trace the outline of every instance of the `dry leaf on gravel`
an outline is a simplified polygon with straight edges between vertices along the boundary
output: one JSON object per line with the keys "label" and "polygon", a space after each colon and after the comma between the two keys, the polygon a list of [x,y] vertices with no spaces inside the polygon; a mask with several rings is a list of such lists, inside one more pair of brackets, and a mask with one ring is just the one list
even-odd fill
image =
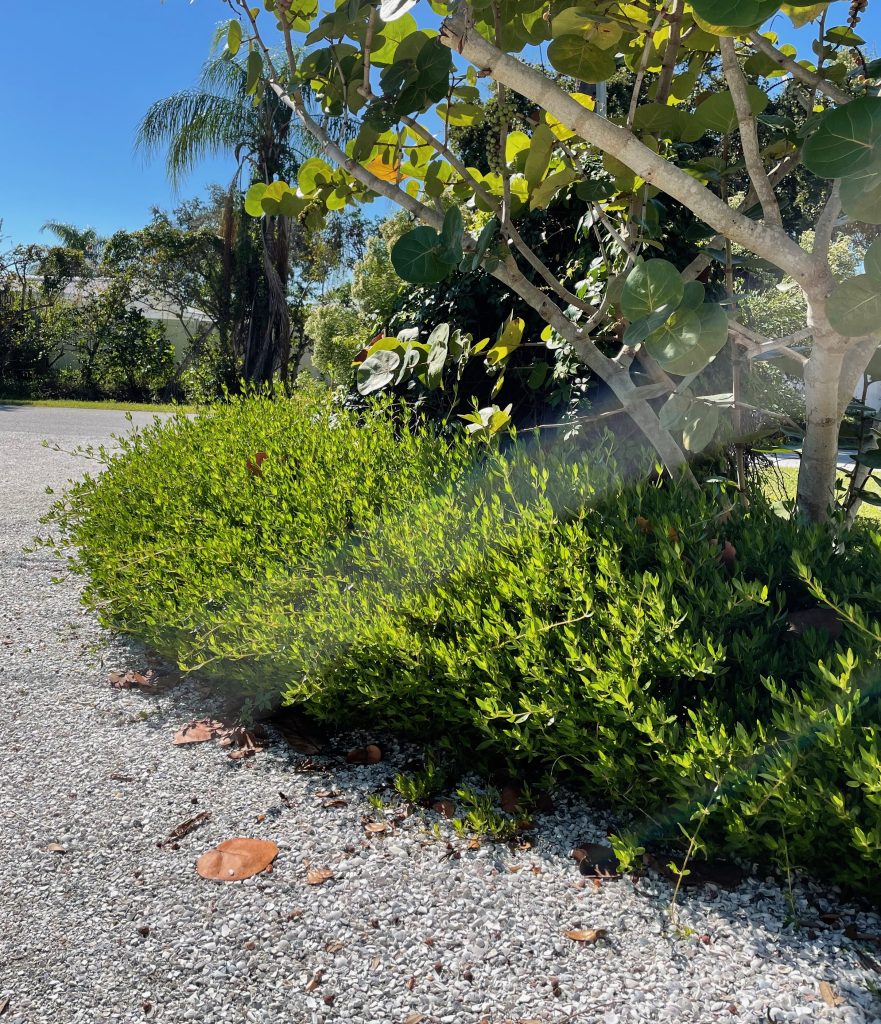
{"label": "dry leaf on gravel", "polygon": [[10,1001],[9,997],[0,998],[0,1015],[4,1014],[7,1009],[9,1005]]}
{"label": "dry leaf on gravel", "polygon": [[160,848],[175,842],[189,834],[201,825],[210,820],[210,812],[204,811],[182,822],[178,825],[164,838],[156,844]]}
{"label": "dry leaf on gravel", "polygon": [[431,809],[442,816],[447,819],[452,819],[455,815],[456,808],[454,802],[449,799],[442,799],[434,802]]}
{"label": "dry leaf on gravel", "polygon": [[305,992],[313,992],[320,986],[323,978],[323,970],[319,969],[314,972],[305,986]]}
{"label": "dry leaf on gravel", "polygon": [[612,848],[603,844],[583,843],[571,851],[570,856],[579,863],[579,872],[584,876],[612,878],[618,877],[618,861]]}
{"label": "dry leaf on gravel", "polygon": [[427,1019],[425,1014],[418,1012],[412,1012],[404,1020],[403,1024],[419,1024]]}
{"label": "dry leaf on gravel", "polygon": [[587,944],[592,944],[607,936],[607,930],[602,928],[594,929],[576,929],[567,931],[563,934],[568,938],[574,941]]}
{"label": "dry leaf on gravel", "polygon": [[209,880],[226,881],[239,881],[253,876],[267,869],[272,863],[279,851],[277,846],[273,841],[238,837],[221,843],[216,847],[202,855],[197,861],[196,868],[200,876]]}
{"label": "dry leaf on gravel", "polygon": [[356,748],[349,751],[346,758],[347,762],[351,764],[374,764],[379,763],[382,759],[382,749],[373,743],[364,747]]}
{"label": "dry leaf on gravel", "polygon": [[200,719],[188,723],[175,733],[173,741],[174,745],[185,745],[195,743],[209,742],[217,737],[225,727],[222,721],[211,719]]}
{"label": "dry leaf on gravel", "polygon": [[306,878],[307,884],[314,886],[320,885],[333,877],[333,871],[327,867],[310,868],[307,872]]}
{"label": "dry leaf on gravel", "polygon": [[62,854],[67,852],[66,847],[59,843],[55,842],[51,842],[47,844],[46,849],[47,852],[58,853],[62,853]]}
{"label": "dry leaf on gravel", "polygon": [[505,813],[512,814],[517,810],[521,796],[521,789],[516,785],[510,784],[503,787],[500,793],[500,807]]}
{"label": "dry leaf on gravel", "polygon": [[839,996],[837,996],[829,983],[825,981],[820,981],[819,986],[819,993],[824,1003],[828,1006],[835,1007],[841,1004],[844,1000]]}
{"label": "dry leaf on gravel", "polygon": [[374,834],[382,833],[388,830],[388,824],[384,822],[370,822],[365,825],[366,832],[367,831]]}
{"label": "dry leaf on gravel", "polygon": [[154,691],[159,689],[156,673],[151,669],[145,672],[141,672],[129,669],[125,671],[114,670],[109,673],[108,680],[112,688],[121,689],[132,689],[139,688],[149,691]]}
{"label": "dry leaf on gravel", "polygon": [[331,941],[326,944],[325,951],[330,954],[333,954],[338,952],[345,948],[345,943],[338,941]]}

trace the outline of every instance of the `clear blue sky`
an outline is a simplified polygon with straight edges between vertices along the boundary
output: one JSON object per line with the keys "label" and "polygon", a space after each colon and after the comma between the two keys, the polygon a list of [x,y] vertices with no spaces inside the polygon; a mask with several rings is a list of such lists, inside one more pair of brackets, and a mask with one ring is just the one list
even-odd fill
{"label": "clear blue sky", "polygon": [[[161,158],[147,165],[133,147],[136,125],[152,101],[195,84],[202,63],[208,55],[214,25],[230,16],[227,6],[216,0],[88,0],[84,3],[60,0],[8,0],[3,6],[4,45],[0,71],[0,215],[5,243],[48,240],[39,227],[50,218],[94,227],[101,233],[142,226],[148,219],[150,206],[174,203]],[[232,158],[204,165],[182,188],[183,195],[200,194],[207,183],[230,180],[234,167]]]}
{"label": "clear blue sky", "polygon": [[[88,0],[84,4],[61,0],[6,0],[3,18],[5,42],[0,70],[0,134],[3,154],[0,164],[0,215],[5,243],[47,240],[39,228],[49,219],[69,221],[108,234],[117,229],[143,226],[153,205],[170,206],[176,201],[165,178],[162,159],[148,164],[132,149],[136,125],[152,101],[193,85],[208,51],[214,25],[228,17],[228,8],[218,0]],[[233,168],[232,158],[206,163],[183,185],[182,196],[201,194],[208,183],[229,181]],[[881,39],[881,0],[872,0],[860,28],[871,53],[877,53]],[[786,40],[794,38],[788,19],[778,14],[771,26]],[[846,20],[847,3],[834,3],[827,25]],[[807,56],[813,26],[798,34]]]}

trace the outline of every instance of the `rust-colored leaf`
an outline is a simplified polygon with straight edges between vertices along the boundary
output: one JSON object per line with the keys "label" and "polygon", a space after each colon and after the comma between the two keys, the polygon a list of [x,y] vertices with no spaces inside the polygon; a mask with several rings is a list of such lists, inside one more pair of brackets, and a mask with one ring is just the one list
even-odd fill
{"label": "rust-colored leaf", "polygon": [[650,520],[638,514],[635,521],[637,526],[640,531],[647,535],[652,533],[652,526]]}
{"label": "rust-colored leaf", "polygon": [[737,553],[736,549],[730,541],[725,540],[719,558],[720,563],[732,572],[736,566]]}
{"label": "rust-colored leaf", "polygon": [[173,741],[175,745],[185,745],[212,741],[220,734],[225,727],[222,721],[211,719],[200,719],[189,722],[176,732]]}
{"label": "rust-colored leaf", "polygon": [[253,459],[249,458],[246,459],[246,467],[249,474],[254,477],[262,477],[263,473],[261,468],[263,463],[267,457],[267,452],[260,451],[254,454]]}
{"label": "rust-colored leaf", "polygon": [[331,869],[327,867],[312,868],[307,871],[306,880],[308,885],[315,886],[320,885],[327,881],[334,876]]}
{"label": "rust-colored leaf", "polygon": [[196,863],[196,869],[200,876],[209,880],[226,881],[239,881],[253,876],[267,869],[279,852],[277,845],[273,841],[238,837],[226,841],[201,856]]}
{"label": "rust-colored leaf", "polygon": [[305,987],[305,992],[313,992],[321,985],[324,971],[318,968],[311,976]]}
{"label": "rust-colored leaf", "polygon": [[380,747],[374,744],[370,744],[364,747],[356,748],[349,751],[346,759],[349,764],[376,764],[382,760],[382,752]]}
{"label": "rust-colored leaf", "polygon": [[55,842],[51,842],[47,844],[46,848],[46,852],[59,853],[63,854],[67,852],[66,847],[59,843]]}
{"label": "rust-colored leaf", "polygon": [[575,929],[564,932],[564,935],[568,938],[579,943],[592,944],[607,936],[607,929],[596,928],[594,929]]}
{"label": "rust-colored leaf", "polygon": [[329,800],[324,803],[323,806],[329,808],[338,808],[348,806],[347,800],[340,798],[334,798],[336,799]]}
{"label": "rust-colored leaf", "polygon": [[365,825],[366,831],[373,834],[379,834],[388,830],[388,824],[385,822],[370,822]]}
{"label": "rust-colored leaf", "polygon": [[447,819],[452,819],[455,815],[455,803],[449,799],[436,800],[432,805],[432,810],[441,815]]}

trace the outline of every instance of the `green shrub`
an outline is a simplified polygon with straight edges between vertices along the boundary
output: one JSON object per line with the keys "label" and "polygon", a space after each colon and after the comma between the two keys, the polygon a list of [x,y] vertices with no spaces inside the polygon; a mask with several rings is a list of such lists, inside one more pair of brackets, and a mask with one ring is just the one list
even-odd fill
{"label": "green shrub", "polygon": [[[610,454],[518,441],[506,451],[443,441],[414,421],[407,429],[377,408],[360,418],[308,388],[288,403],[253,397],[148,429],[107,459],[105,474],[73,487],[51,515],[66,540],[58,550],[87,575],[86,599],[106,620],[209,675],[236,683],[259,708],[283,697],[326,719],[393,728],[479,762],[506,758],[514,770],[551,768],[595,798],[633,812],[640,843],[691,833],[708,807],[701,845],[773,864],[795,863],[861,890],[877,892],[881,826],[881,752],[877,698],[881,605],[881,535],[859,527],[841,548],[830,528],[804,527],[777,517],[759,496],[731,512],[713,494],[615,482],[640,468],[610,468]],[[789,613],[818,604],[820,591],[846,611],[842,637],[790,631]],[[737,550],[733,567],[720,558],[726,540]]]}

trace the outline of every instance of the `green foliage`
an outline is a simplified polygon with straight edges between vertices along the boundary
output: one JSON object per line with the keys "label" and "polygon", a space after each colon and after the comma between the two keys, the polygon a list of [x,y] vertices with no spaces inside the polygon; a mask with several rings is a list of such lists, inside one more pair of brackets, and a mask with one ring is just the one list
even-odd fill
{"label": "green foliage", "polygon": [[306,318],[305,331],[312,343],[312,360],[315,367],[335,384],[345,384],[351,382],[353,375],[352,363],[357,352],[369,339],[364,319],[351,304],[335,299],[313,306]]}
{"label": "green foliage", "polygon": [[[192,420],[178,417],[124,441],[118,454],[104,454],[105,473],[74,486],[48,517],[62,532],[58,553],[86,577],[85,597],[107,623],[130,632],[183,663],[240,688],[259,707],[285,699],[333,722],[376,723],[431,742],[443,751],[473,750],[475,762],[507,760],[513,771],[552,769],[596,798],[634,811],[629,847],[674,839],[701,820],[705,847],[781,865],[786,834],[790,863],[876,894],[881,818],[876,796],[881,763],[878,708],[881,536],[857,525],[842,548],[829,528],[778,518],[759,494],[733,511],[712,496],[653,486],[621,487],[617,473],[637,479],[646,467],[609,468],[609,454],[519,441],[506,449],[444,442],[416,421],[404,429],[378,407],[359,414],[334,406],[320,390],[305,388],[292,401],[238,400]],[[789,630],[789,614],[828,600],[842,607],[843,637]],[[733,565],[719,559],[726,541],[737,551]]]}
{"label": "green foliage", "polygon": [[410,773],[399,773],[395,778],[393,784],[399,795],[410,804],[421,805],[426,803],[441,793],[447,781],[447,772],[431,757],[427,757],[423,767]]}

